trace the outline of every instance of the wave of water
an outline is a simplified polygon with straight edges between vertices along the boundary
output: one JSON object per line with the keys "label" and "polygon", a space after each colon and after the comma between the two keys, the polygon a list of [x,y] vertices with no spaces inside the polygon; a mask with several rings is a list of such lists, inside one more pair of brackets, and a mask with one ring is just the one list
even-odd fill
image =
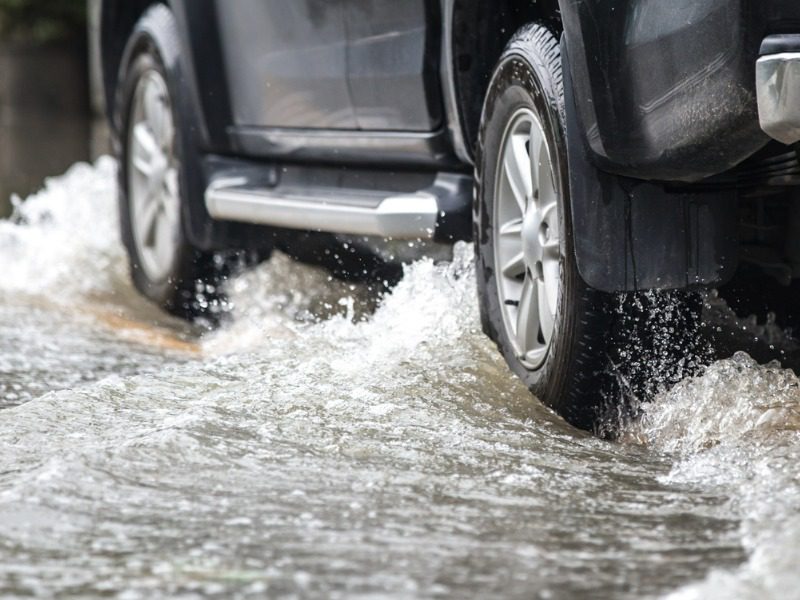
{"label": "wave of water", "polygon": [[800,577],[797,568],[800,553],[800,381],[792,371],[782,369],[778,363],[759,365],[743,352],[732,358],[715,363],[700,377],[686,380],[645,408],[645,415],[633,430],[653,447],[678,457],[666,481],[702,485],[730,496],[730,510],[742,519],[741,538],[750,558],[743,566],[733,571],[713,570],[704,582],[687,587],[673,594],[672,598],[777,598],[800,597]]}
{"label": "wave of water", "polygon": [[126,276],[121,245],[119,241],[117,213],[114,204],[116,163],[107,157],[99,160],[96,165],[78,164],[62,177],[47,180],[42,190],[23,201],[14,198],[15,212],[10,220],[0,221],[0,290],[7,294],[45,295],[52,300],[71,300],[75,294],[82,295],[106,292],[123,287]]}
{"label": "wave of water", "polygon": [[18,207],[15,220],[0,223],[0,408],[0,453],[0,595],[153,597],[532,597],[786,597],[800,582],[793,567],[800,552],[797,379],[775,366],[759,366],[743,356],[713,364],[701,377],[685,381],[650,405],[623,443],[609,444],[573,430],[530,397],[479,330],[470,248],[458,246],[452,263],[416,262],[389,296],[377,300],[364,288],[331,280],[325,272],[294,263],[282,255],[228,283],[234,319],[221,330],[201,336],[142,302],[130,287],[117,235],[113,161],[105,159],[93,166],[79,165]]}

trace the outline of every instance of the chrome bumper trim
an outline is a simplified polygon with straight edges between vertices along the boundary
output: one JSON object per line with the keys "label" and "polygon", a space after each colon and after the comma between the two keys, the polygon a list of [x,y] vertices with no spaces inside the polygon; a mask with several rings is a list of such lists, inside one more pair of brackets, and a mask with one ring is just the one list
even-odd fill
{"label": "chrome bumper trim", "polygon": [[785,144],[790,144],[800,141],[800,52],[785,52],[762,56],[756,62],[756,86],[760,126],[769,136]]}

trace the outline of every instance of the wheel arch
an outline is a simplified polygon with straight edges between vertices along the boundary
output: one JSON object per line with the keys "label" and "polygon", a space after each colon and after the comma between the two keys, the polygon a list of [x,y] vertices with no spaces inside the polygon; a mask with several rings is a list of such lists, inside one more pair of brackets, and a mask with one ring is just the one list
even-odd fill
{"label": "wheel arch", "polygon": [[[112,134],[116,134],[113,112],[114,100],[127,46],[138,22],[152,6],[164,5],[169,8],[174,16],[181,48],[180,58],[184,87],[188,98],[194,105],[199,118],[197,136],[198,141],[203,148],[210,150],[226,150],[228,142],[225,132],[230,111],[227,101],[227,95],[218,93],[222,58],[215,23],[215,0],[102,0],[100,20],[100,46],[104,97],[111,122]],[[203,64],[209,72],[202,80],[198,80],[199,74],[195,68],[196,61]],[[210,89],[204,98],[198,91],[203,87]]]}
{"label": "wheel arch", "polygon": [[[474,146],[477,139],[484,99],[496,64],[512,36],[525,25],[535,21],[543,23],[558,37],[562,30],[557,0],[497,0],[492,2],[468,0],[444,0],[448,47],[444,55],[447,62],[444,69],[449,79],[445,84],[451,87],[449,95],[453,106],[451,119],[457,121],[451,124],[462,159],[471,162],[474,158]],[[481,24],[480,33],[476,30],[477,22]]]}
{"label": "wheel arch", "polygon": [[[127,13],[132,29],[124,37],[124,47],[117,63],[115,78],[108,88],[111,95],[109,111],[114,151],[118,157],[123,157],[126,105],[124,85],[127,65],[132,63],[142,50],[154,48],[162,60],[173,101],[178,108],[175,113],[176,129],[180,134],[180,158],[183,165],[181,183],[183,191],[181,207],[184,220],[184,233],[189,243],[195,248],[202,251],[226,250],[235,246],[251,229],[242,224],[213,221],[209,215],[205,204],[204,193],[208,183],[205,155],[214,149],[209,140],[208,125],[204,117],[204,106],[196,90],[201,83],[195,77],[193,56],[187,35],[190,23],[206,14],[200,9],[213,7],[213,0],[173,0],[169,2],[142,2],[143,13],[134,17],[135,12]],[[206,87],[209,91],[208,96],[216,96],[214,87]],[[120,187],[124,188],[124,179],[120,179]]]}
{"label": "wheel arch", "polygon": [[119,81],[119,74],[125,48],[136,24],[149,7],[156,4],[163,3],[159,0],[102,0],[100,16],[100,49],[103,92],[106,107],[110,117],[114,106],[116,89]]}

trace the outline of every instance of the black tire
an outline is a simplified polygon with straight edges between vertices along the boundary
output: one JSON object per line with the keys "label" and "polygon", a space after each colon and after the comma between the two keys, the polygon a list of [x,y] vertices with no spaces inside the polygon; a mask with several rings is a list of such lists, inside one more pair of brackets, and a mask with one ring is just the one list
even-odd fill
{"label": "black tire", "polygon": [[[159,4],[148,9],[138,22],[129,40],[122,62],[115,99],[114,119],[116,136],[115,150],[119,161],[118,180],[120,217],[122,240],[127,251],[133,283],[142,294],[172,314],[190,320],[202,320],[212,325],[217,323],[223,311],[224,301],[217,288],[230,267],[225,257],[195,248],[187,238],[187,223],[192,195],[201,194],[204,186],[199,164],[196,135],[198,119],[195,108],[182,84],[185,80],[179,54],[180,43],[175,18],[166,6]],[[160,74],[166,82],[175,132],[174,150],[178,166],[178,183],[180,199],[180,227],[174,238],[174,257],[166,275],[155,279],[148,276],[134,238],[129,183],[129,145],[132,105],[135,91],[142,76],[152,70]]]}
{"label": "black tire", "polygon": [[[685,294],[651,294],[609,295],[588,287],[578,273],[572,239],[561,58],[558,41],[546,27],[535,24],[521,29],[512,39],[496,67],[485,101],[476,152],[475,233],[478,287],[483,330],[496,344],[510,367],[525,383],[535,396],[573,425],[601,433],[612,431],[637,403],[652,392],[655,381],[666,382],[681,378],[689,362],[681,358],[684,348],[675,349],[677,337],[655,329],[656,324],[650,317],[656,305],[667,304],[671,310],[661,313],[681,334],[693,332],[696,312]],[[503,135],[513,115],[525,107],[531,109],[540,121],[549,148],[559,211],[560,247],[560,284],[553,328],[545,356],[536,368],[527,367],[517,356],[503,317],[494,256],[494,192]],[[658,368],[661,372],[653,381],[646,363],[655,351],[659,354]]]}

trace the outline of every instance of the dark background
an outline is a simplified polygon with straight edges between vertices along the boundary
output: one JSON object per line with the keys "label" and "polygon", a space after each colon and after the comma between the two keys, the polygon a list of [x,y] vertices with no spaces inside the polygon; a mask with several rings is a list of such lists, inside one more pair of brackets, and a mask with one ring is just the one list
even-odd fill
{"label": "dark background", "polygon": [[10,196],[14,194],[24,197],[42,187],[45,177],[62,174],[74,162],[90,160],[108,151],[100,98],[93,102],[90,90],[90,52],[93,37],[92,33],[99,3],[92,0],[0,0],[0,218],[11,213]]}

